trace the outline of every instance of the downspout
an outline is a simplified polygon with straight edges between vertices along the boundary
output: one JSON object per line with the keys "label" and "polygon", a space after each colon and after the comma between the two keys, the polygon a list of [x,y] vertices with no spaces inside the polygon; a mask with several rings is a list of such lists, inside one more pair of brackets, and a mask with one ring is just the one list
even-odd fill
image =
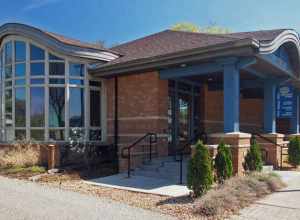
{"label": "downspout", "polygon": [[114,111],[115,109],[114,116],[114,150],[116,162],[116,166],[117,171],[119,170],[119,166],[118,165],[119,161],[118,154],[118,149],[119,131],[118,113],[118,78],[116,75],[114,78],[114,87],[115,85],[114,91],[115,89],[114,93],[115,97],[114,98]]}

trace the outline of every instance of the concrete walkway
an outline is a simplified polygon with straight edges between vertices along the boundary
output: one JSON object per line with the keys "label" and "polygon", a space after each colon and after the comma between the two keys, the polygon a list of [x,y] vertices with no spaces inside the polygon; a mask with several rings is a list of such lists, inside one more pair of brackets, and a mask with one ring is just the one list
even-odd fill
{"label": "concrete walkway", "polygon": [[127,174],[122,173],[120,174],[90,180],[85,182],[89,184],[107,187],[126,190],[131,191],[168,196],[175,197],[189,195],[190,191],[188,189],[185,185],[180,185],[176,184],[171,180],[149,177],[134,175],[133,174],[131,178],[127,178]]}
{"label": "concrete walkway", "polygon": [[240,211],[240,216],[233,216],[230,220],[274,220],[300,220],[300,172],[286,171],[276,171],[288,185],[288,187],[281,190],[268,196],[263,199],[258,201],[254,204],[249,207],[244,209]]}
{"label": "concrete walkway", "polygon": [[98,198],[73,192],[61,190],[44,186],[29,182],[25,182],[6,178],[0,176],[0,219],[7,220],[67,220],[104,220],[119,219],[126,220],[141,219],[145,220],[160,219],[166,220],[174,218],[162,215],[161,214],[138,208],[133,207],[106,199]]}

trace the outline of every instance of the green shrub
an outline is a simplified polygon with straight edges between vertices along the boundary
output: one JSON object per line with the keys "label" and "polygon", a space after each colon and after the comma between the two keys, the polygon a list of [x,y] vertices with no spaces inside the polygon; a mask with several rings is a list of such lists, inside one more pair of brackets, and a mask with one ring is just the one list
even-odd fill
{"label": "green shrub", "polygon": [[193,156],[189,162],[188,166],[187,179],[187,184],[189,189],[191,189],[196,197],[200,196],[206,193],[210,188],[213,182],[212,163],[208,150],[201,141],[198,141],[196,145],[195,152],[194,156]]}
{"label": "green shrub", "polygon": [[224,183],[224,179],[225,180],[231,177],[233,172],[232,158],[230,149],[229,147],[225,145],[223,141],[222,140],[218,147],[218,152],[215,159],[215,166],[217,177],[218,182],[220,183]]}
{"label": "green shrub", "polygon": [[250,149],[247,154],[245,158],[244,167],[245,170],[252,171],[261,171],[262,169],[263,164],[262,159],[261,151],[260,147],[255,140],[254,140],[250,147]]}
{"label": "green shrub", "polygon": [[300,165],[300,141],[299,137],[295,137],[291,139],[288,145],[288,160],[291,165],[296,166]]}

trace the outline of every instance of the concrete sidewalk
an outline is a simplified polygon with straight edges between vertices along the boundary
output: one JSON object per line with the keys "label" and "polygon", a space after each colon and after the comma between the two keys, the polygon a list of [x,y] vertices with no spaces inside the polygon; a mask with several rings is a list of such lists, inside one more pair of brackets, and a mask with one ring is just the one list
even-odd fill
{"label": "concrete sidewalk", "polygon": [[39,185],[34,183],[5,178],[0,176],[0,219],[7,220],[79,220],[104,220],[119,219],[126,220],[139,219],[148,220],[157,219],[170,220],[174,218],[150,211],[134,207],[107,199],[95,197],[74,192],[57,189]]}
{"label": "concrete sidewalk", "polygon": [[230,220],[285,220],[300,220],[300,172],[292,171],[276,171],[288,185],[289,186],[264,198],[258,201],[254,204],[240,211],[240,215],[231,217]]}

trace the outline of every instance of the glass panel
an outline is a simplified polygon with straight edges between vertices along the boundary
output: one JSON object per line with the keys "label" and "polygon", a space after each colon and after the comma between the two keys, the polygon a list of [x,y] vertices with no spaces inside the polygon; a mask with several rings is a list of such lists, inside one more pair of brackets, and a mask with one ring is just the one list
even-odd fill
{"label": "glass panel", "polygon": [[30,82],[32,84],[44,84],[44,79],[31,79]]}
{"label": "glass panel", "polygon": [[26,125],[26,93],[25,88],[16,88],[15,91],[15,126],[18,127],[25,127]]}
{"label": "glass panel", "polygon": [[64,138],[65,134],[64,136],[65,131],[61,129],[59,130],[49,130],[49,136],[50,140],[64,140]]}
{"label": "glass panel", "polygon": [[70,76],[84,76],[84,64],[69,63],[69,68]]}
{"label": "glass panel", "polygon": [[12,43],[11,41],[4,44],[6,45],[4,46],[5,48],[4,56],[5,60],[5,64],[11,64],[12,62]]}
{"label": "glass panel", "polygon": [[15,139],[18,140],[22,140],[26,139],[26,130],[22,129],[16,129],[15,132]]}
{"label": "glass panel", "polygon": [[17,62],[21,62],[26,60],[26,46],[25,42],[19,41],[15,41],[15,61]]}
{"label": "glass panel", "polygon": [[36,46],[31,44],[30,47],[30,60],[44,60],[45,58],[45,54],[44,50]]}
{"label": "glass panel", "polygon": [[14,141],[14,130],[11,128],[7,128],[5,129],[6,135],[6,140],[9,141]]}
{"label": "glass panel", "polygon": [[82,88],[70,88],[70,97],[69,102],[70,108],[69,106],[70,127],[82,127],[84,124],[84,89]]}
{"label": "glass panel", "polygon": [[82,140],[81,141],[85,140],[85,133],[83,129],[73,128],[71,128],[69,133],[70,135],[70,139],[73,140],[80,140],[78,141]]}
{"label": "glass panel", "polygon": [[43,127],[44,125],[44,88],[40,87],[34,87],[30,89],[30,96],[31,98],[30,103],[30,107],[31,125],[33,127]]}
{"label": "glass panel", "polygon": [[49,65],[49,75],[64,75],[65,73],[65,64],[63,63],[54,62],[50,62]]}
{"label": "glass panel", "polygon": [[7,89],[6,91],[5,89],[5,112],[8,113],[12,113],[12,91],[11,89]]}
{"label": "glass panel", "polygon": [[90,140],[97,141],[95,140],[100,141],[101,139],[101,130],[90,130],[89,134]]}
{"label": "glass panel", "polygon": [[52,127],[64,127],[65,125],[65,89],[63,88],[49,88],[49,126]]}
{"label": "glass panel", "polygon": [[70,79],[69,82],[71,84],[80,85],[84,85],[84,80],[76,79]]}
{"label": "glass panel", "polygon": [[97,81],[89,81],[89,85],[92,86],[100,87],[101,86],[101,82]]}
{"label": "glass panel", "polygon": [[24,79],[18,79],[16,80],[15,81],[15,85],[25,85],[26,84],[26,80]]}
{"label": "glass panel", "polygon": [[49,54],[49,60],[56,60],[63,61],[64,59],[54,55],[50,53]]}
{"label": "glass panel", "polygon": [[11,78],[12,76],[12,65],[6,65],[5,68],[5,76],[6,80],[7,78]]}
{"label": "glass panel", "polygon": [[31,137],[33,140],[42,141],[44,140],[44,130],[31,130]]}
{"label": "glass panel", "polygon": [[12,113],[8,113],[10,114],[6,114],[5,117],[5,125],[8,126],[12,126]]}
{"label": "glass panel", "polygon": [[57,78],[59,79],[55,78],[50,78],[49,80],[49,84],[64,84],[65,83],[65,79],[63,79]]}
{"label": "glass panel", "polygon": [[90,92],[90,126],[96,127],[100,127],[101,123],[101,118],[100,97],[100,91],[96,91],[92,90]]}
{"label": "glass panel", "polygon": [[5,87],[12,87],[12,81],[10,79],[9,81],[5,81]]}
{"label": "glass panel", "polygon": [[21,64],[16,64],[15,67],[15,77],[24,77],[26,73],[26,67],[25,63],[19,63]]}
{"label": "glass panel", "polygon": [[45,75],[44,74],[45,72],[44,63],[31,63],[30,66],[31,72],[31,76]]}

